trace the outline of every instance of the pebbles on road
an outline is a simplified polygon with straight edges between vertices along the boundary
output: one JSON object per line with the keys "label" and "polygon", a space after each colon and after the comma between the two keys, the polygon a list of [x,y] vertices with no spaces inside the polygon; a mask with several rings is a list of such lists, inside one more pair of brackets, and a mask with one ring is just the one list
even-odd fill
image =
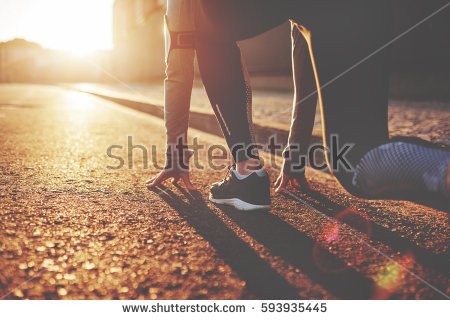
{"label": "pebbles on road", "polygon": [[[134,145],[157,146],[158,150],[164,151],[165,135],[163,121],[84,94],[46,86],[11,85],[0,86],[0,173],[0,296],[7,299],[181,299],[309,298],[313,299],[336,298],[443,298],[441,292],[448,293],[448,275],[441,267],[448,259],[448,216],[445,212],[409,202],[387,201],[365,201],[349,196],[326,174],[309,172],[316,195],[275,196],[272,213],[253,213],[244,215],[228,208],[218,208],[207,201],[208,185],[222,177],[223,172],[209,170],[193,172],[193,181],[199,188],[199,195],[190,195],[172,184],[151,192],[144,187],[144,182],[158,171],[153,167],[143,168],[140,150],[136,150],[132,168],[106,169],[115,162],[107,156],[107,148],[112,145],[126,145],[128,136],[133,136]],[[191,135],[198,136],[204,144],[224,143],[215,137],[191,129]],[[159,152],[157,160],[162,165],[164,152]],[[18,107],[1,108],[13,104]]]}

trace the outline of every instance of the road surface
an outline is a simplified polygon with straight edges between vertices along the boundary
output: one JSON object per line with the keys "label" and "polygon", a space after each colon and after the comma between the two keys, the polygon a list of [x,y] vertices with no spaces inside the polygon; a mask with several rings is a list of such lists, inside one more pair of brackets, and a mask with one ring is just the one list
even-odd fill
{"label": "road surface", "polygon": [[[391,135],[414,135],[426,140],[450,145],[450,103],[439,101],[409,101],[391,100],[389,104],[389,127]],[[281,92],[273,90],[254,89],[253,94],[253,120],[257,123],[272,125],[289,131],[290,126],[293,96],[293,92]],[[127,100],[145,102],[162,107],[164,103],[164,87],[161,83],[147,84],[95,84],[83,83],[81,84],[69,84],[71,88],[107,96],[122,98]],[[212,113],[212,109],[208,98],[202,85],[198,84],[193,88],[192,99],[192,108],[201,112]],[[316,134],[320,135],[322,128],[320,110],[317,109],[314,128]]]}
{"label": "road surface", "polygon": [[[163,164],[165,133],[162,120],[79,92],[50,86],[24,85],[1,85],[0,93],[0,297],[6,299],[335,299],[399,298],[404,299],[447,299],[449,294],[448,278],[449,264],[448,240],[449,230],[448,215],[444,204],[436,204],[432,207],[406,201],[366,201],[347,195],[327,173],[308,172],[314,192],[304,193],[296,191],[273,197],[272,212],[240,213],[225,207],[217,207],[207,201],[208,186],[222,177],[225,172],[206,168],[194,170],[193,181],[199,189],[198,193],[188,194],[181,188],[169,184],[155,191],[146,190],[144,182],[158,171],[152,161]],[[198,137],[204,145],[223,144],[221,139],[192,129],[189,135]],[[140,147],[133,149],[133,159],[128,159],[126,151],[129,136],[134,144],[146,146],[149,152],[147,169]],[[109,146],[116,146],[113,155],[124,157],[124,167],[111,170],[121,162],[106,155]],[[204,153],[198,161],[208,163]],[[277,174],[276,170],[270,171],[273,180]]]}

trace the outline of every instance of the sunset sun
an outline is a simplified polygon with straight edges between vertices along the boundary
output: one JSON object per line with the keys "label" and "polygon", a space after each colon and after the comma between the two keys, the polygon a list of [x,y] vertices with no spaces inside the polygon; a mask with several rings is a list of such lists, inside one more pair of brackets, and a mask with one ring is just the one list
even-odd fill
{"label": "sunset sun", "polygon": [[101,50],[112,49],[112,6],[113,0],[18,0],[13,2],[0,2],[0,11],[12,12],[0,23],[3,38],[22,38],[38,43],[44,47],[54,49],[66,51],[76,54],[81,54]]}

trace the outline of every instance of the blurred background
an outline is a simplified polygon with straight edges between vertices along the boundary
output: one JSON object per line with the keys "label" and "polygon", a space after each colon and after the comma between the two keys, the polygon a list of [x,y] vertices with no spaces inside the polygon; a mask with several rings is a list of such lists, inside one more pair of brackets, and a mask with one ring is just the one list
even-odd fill
{"label": "blurred background", "polygon": [[[53,83],[82,82],[112,84],[119,82],[147,84],[161,82],[164,77],[164,33],[163,18],[165,11],[165,0],[0,0],[0,83]],[[450,10],[445,10],[394,44],[392,56],[391,97],[405,99],[450,100]],[[286,91],[291,90],[290,25],[286,24],[261,36],[241,43],[242,50],[252,76],[253,85],[257,88]],[[400,34],[448,2],[439,0],[395,0],[394,4],[395,10],[395,35]]]}

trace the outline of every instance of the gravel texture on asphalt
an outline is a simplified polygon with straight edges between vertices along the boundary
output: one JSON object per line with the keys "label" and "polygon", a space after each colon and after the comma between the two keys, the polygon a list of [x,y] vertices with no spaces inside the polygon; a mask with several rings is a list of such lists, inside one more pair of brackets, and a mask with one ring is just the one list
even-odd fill
{"label": "gravel texture on asphalt", "polygon": [[[382,200],[367,201],[347,195],[327,173],[308,172],[314,192],[293,191],[289,194],[273,196],[272,212],[240,213],[225,207],[217,207],[207,201],[209,185],[223,177],[224,171],[193,169],[192,179],[199,193],[188,194],[183,188],[168,183],[155,191],[148,191],[143,183],[158,171],[152,162],[163,163],[165,134],[162,120],[77,92],[49,86],[25,85],[1,85],[0,90],[0,295],[3,299],[275,299],[302,298],[307,299],[360,298],[441,299],[448,295],[449,229],[448,214],[441,205],[433,207],[406,201]],[[132,160],[128,162],[126,149],[129,136],[133,137],[133,145],[145,145],[149,152],[147,169],[140,149],[134,148]],[[190,136],[196,136],[204,145],[223,144],[222,139],[191,129]],[[119,169],[109,169],[120,162],[107,156],[107,148],[113,145],[124,147],[113,154],[123,156],[126,165]],[[207,163],[205,152],[200,154],[200,162]],[[272,181],[277,176],[276,170],[270,169]]]}

